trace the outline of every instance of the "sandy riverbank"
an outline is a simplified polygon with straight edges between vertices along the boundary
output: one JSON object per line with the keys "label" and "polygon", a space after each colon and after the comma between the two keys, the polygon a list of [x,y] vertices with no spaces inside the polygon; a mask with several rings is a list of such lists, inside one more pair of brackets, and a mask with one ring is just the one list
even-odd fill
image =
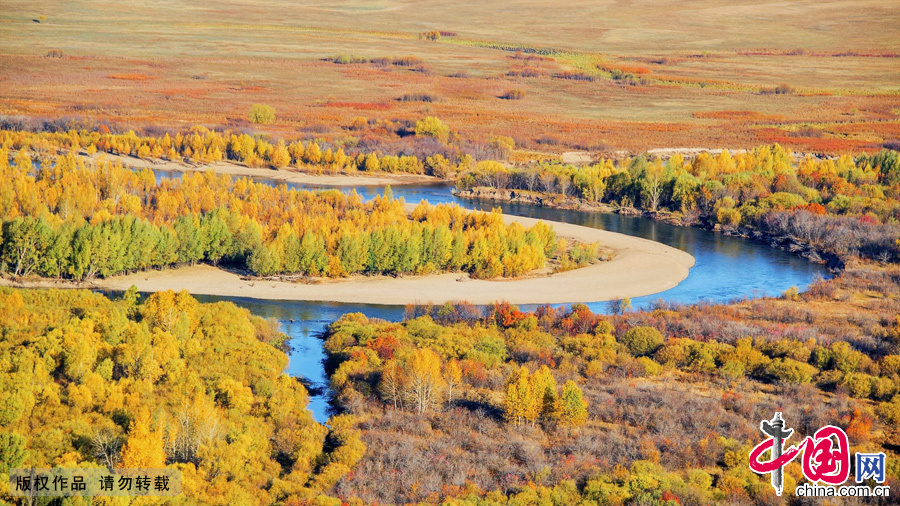
{"label": "sandy riverbank", "polygon": [[385,173],[369,174],[360,172],[355,174],[317,174],[301,172],[296,169],[284,169],[254,168],[226,161],[203,165],[189,165],[177,162],[162,160],[145,160],[140,158],[102,153],[98,153],[89,158],[96,159],[103,157],[112,162],[119,162],[126,166],[158,170],[182,172],[203,172],[208,170],[237,177],[262,177],[289,183],[323,186],[391,186],[440,183],[444,181],[432,176],[403,173]]}
{"label": "sandy riverbank", "polygon": [[[277,300],[321,301],[401,305],[412,303],[442,303],[447,301],[466,300],[476,304],[484,304],[502,300],[517,304],[591,302],[654,294],[674,287],[686,277],[695,260],[690,254],[660,243],[616,233],[557,222],[549,222],[559,236],[589,242],[597,241],[616,252],[613,259],[583,268],[541,277],[502,281],[474,280],[461,273],[395,278],[384,276],[358,276],[341,280],[329,280],[319,284],[242,280],[239,275],[207,265],[199,265],[159,271],[150,271],[98,280],[89,285],[42,281],[31,286],[52,287],[83,287],[124,290],[134,285],[141,291],[186,290],[192,293]],[[504,216],[506,222],[518,222],[527,227],[535,224],[539,220],[515,216]],[[0,284],[10,285],[10,281],[0,280]]]}

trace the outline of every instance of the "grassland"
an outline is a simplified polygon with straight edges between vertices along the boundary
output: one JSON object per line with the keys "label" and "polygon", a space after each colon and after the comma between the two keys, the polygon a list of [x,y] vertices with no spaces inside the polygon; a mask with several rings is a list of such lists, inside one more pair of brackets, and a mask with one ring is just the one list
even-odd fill
{"label": "grassland", "polygon": [[[355,117],[405,121],[436,114],[467,139],[481,142],[496,134],[511,135],[520,146],[545,150],[638,151],[659,147],[738,147],[773,142],[818,152],[873,150],[900,137],[900,15],[890,1],[830,2],[569,2],[563,7],[547,1],[479,2],[340,1],[332,3],[227,1],[206,6],[178,0],[149,3],[128,0],[115,3],[3,1],[0,23],[0,114],[43,118],[65,116],[108,122],[119,127],[180,129],[194,124],[244,126],[249,105],[262,101],[276,107],[278,120],[265,129],[274,133],[327,138],[347,135],[345,129]],[[340,55],[369,59],[412,56],[420,60],[412,66],[371,63],[337,64],[326,60]],[[432,102],[397,101],[408,93],[433,96]],[[422,40],[418,34],[435,29],[446,34],[437,41]],[[525,93],[519,101],[498,98],[512,88]],[[787,93],[773,93],[780,84]]]}

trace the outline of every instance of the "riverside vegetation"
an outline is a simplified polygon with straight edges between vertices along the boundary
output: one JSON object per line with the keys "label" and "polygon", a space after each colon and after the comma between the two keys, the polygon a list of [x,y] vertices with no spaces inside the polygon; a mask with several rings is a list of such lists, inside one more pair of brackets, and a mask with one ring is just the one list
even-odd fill
{"label": "riverside vegetation", "polygon": [[[367,503],[528,504],[691,504],[768,502],[775,499],[766,479],[746,469],[746,454],[759,437],[756,423],[780,407],[791,406],[792,426],[804,434],[829,423],[845,427],[856,450],[888,452],[890,484],[897,485],[896,428],[900,422],[900,324],[896,254],[896,155],[790,164],[788,153],[768,147],[730,159],[742,170],[719,168],[731,155],[700,156],[707,164],[632,160],[596,179],[598,202],[617,195],[621,202],[672,206],[668,188],[680,187],[681,215],[726,224],[730,211],[764,220],[807,215],[854,225],[854,235],[818,235],[845,268],[835,279],[816,283],[805,293],[722,306],[657,307],[648,311],[597,315],[580,305],[525,313],[503,302],[481,309],[465,303],[408,308],[406,321],[391,324],[351,313],[337,320],[326,334],[327,367],[339,412],[324,428],[310,419],[303,387],[279,374],[284,368],[280,336],[271,325],[227,303],[200,305],[187,294],[159,293],[140,303],[133,291],[114,301],[87,292],[1,290],[8,383],[3,412],[12,426],[30,416],[30,427],[3,433],[5,465],[172,465],[182,470],[189,497],[207,503],[257,502],[294,504]],[[182,262],[230,262],[261,275],[296,273],[339,277],[353,272],[420,273],[460,268],[482,277],[519,274],[526,256],[572,263],[594,259],[594,246],[560,244],[550,227],[504,225],[496,213],[466,213],[457,207],[420,205],[411,213],[389,195],[365,203],[353,194],[296,191],[203,172],[157,183],[151,171],[134,172],[104,160],[91,164],[75,154],[76,147],[49,136],[6,136],[0,198],[4,215],[2,257],[6,273],[65,276],[81,279]],[[552,190],[583,180],[597,165],[561,173],[558,165],[515,170],[482,160],[460,181],[501,181],[553,173]],[[199,368],[237,348],[259,357],[235,367]],[[77,425],[48,439],[34,431],[53,423],[64,411]],[[24,364],[18,345],[52,350],[40,366]],[[796,462],[786,469],[786,488],[794,488],[802,475]],[[658,186],[646,186],[658,168]],[[37,384],[23,382],[28,374],[37,374]],[[294,412],[275,411],[286,402]]]}
{"label": "riverside vegetation", "polygon": [[259,276],[283,275],[340,277],[355,274],[423,274],[461,270],[479,278],[519,277],[553,263],[555,269],[571,269],[597,260],[599,245],[576,244],[558,239],[550,226],[540,223],[527,229],[517,224],[504,225],[500,213],[468,212],[454,205],[431,206],[423,202],[408,214],[403,203],[388,194],[365,203],[355,193],[298,191],[204,172],[157,183],[151,171],[135,172],[104,160],[90,164],[70,151],[53,157],[44,157],[36,167],[30,152],[21,147],[9,164],[8,146],[19,146],[14,142],[0,147],[0,214],[3,224],[0,264],[7,275],[60,277],[82,280],[145,269],[202,261],[233,265]]}
{"label": "riverside vegetation", "polygon": [[[800,434],[810,434],[828,423],[846,428],[854,451],[886,451],[890,485],[900,485],[900,461],[896,452],[900,411],[900,290],[900,268],[862,263],[848,269],[835,279],[816,283],[805,293],[718,306],[660,306],[652,310],[600,316],[581,305],[556,309],[545,306],[527,314],[503,302],[481,309],[465,303],[407,307],[407,319],[399,324],[370,319],[358,314],[345,315],[331,326],[326,341],[332,383],[342,412],[352,415],[368,450],[352,474],[340,481],[335,491],[343,501],[368,503],[521,504],[748,504],[777,502],[767,476],[757,476],[746,467],[748,451],[760,441],[759,421],[781,410]],[[785,468],[786,495],[803,479],[799,462]]]}
{"label": "riverside vegetation", "polygon": [[768,237],[796,239],[824,255],[842,257],[850,254],[883,261],[900,259],[900,224],[900,158],[897,151],[884,150],[874,155],[844,156],[822,159],[810,156],[794,161],[792,154],[778,145],[770,145],[732,155],[726,149],[718,154],[701,153],[691,161],[676,153],[666,160],[636,157],[617,163],[607,158],[586,166],[544,163],[522,168],[505,166],[496,162],[480,162],[456,183],[461,196],[476,196],[506,200],[517,199],[549,206],[591,208],[607,203],[622,209],[636,207],[655,216],[682,225],[698,225],[735,230],[745,230]]}

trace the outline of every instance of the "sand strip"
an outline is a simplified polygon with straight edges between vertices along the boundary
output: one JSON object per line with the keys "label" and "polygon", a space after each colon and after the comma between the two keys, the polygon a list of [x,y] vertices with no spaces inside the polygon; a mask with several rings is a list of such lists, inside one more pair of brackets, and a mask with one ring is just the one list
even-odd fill
{"label": "sand strip", "polygon": [[226,174],[238,177],[261,177],[291,183],[318,186],[368,186],[438,184],[446,181],[432,176],[404,173],[383,173],[369,174],[360,172],[356,174],[317,174],[300,172],[296,169],[284,169],[254,168],[226,161],[203,165],[189,165],[182,163],[163,160],[149,160],[128,156],[121,156],[103,152],[95,154],[92,159],[97,160],[103,157],[112,162],[118,161],[124,166],[135,168],[147,168],[158,170],[181,172],[203,172],[211,170],[219,174]]}
{"label": "sand strip", "polygon": [[[596,242],[615,251],[614,259],[575,270],[539,277],[504,281],[472,280],[467,274],[457,273],[396,278],[385,276],[357,276],[341,280],[331,280],[318,284],[242,280],[239,275],[207,265],[200,265],[156,271],[149,271],[94,281],[89,285],[67,282],[40,281],[33,284],[16,284],[0,278],[0,284],[11,286],[74,287],[124,290],[134,285],[141,291],[186,290],[191,293],[276,300],[320,301],[398,305],[413,303],[443,303],[449,301],[467,300],[478,305],[503,300],[516,304],[594,302],[654,294],[674,287],[686,277],[695,260],[690,254],[663,244],[626,235],[558,222],[548,222],[559,236],[586,242]],[[504,216],[506,223],[517,222],[529,228],[540,220],[515,216]]]}

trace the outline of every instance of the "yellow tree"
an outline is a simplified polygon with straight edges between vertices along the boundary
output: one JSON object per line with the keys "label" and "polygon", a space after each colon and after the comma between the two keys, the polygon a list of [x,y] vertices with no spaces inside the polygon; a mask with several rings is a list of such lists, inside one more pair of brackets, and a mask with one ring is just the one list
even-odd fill
{"label": "yellow tree", "polygon": [[404,395],[406,388],[406,379],[405,374],[401,365],[397,360],[392,359],[386,363],[383,368],[379,385],[379,389],[383,398],[393,403],[394,408],[403,407]]}
{"label": "yellow tree", "polygon": [[539,413],[541,417],[548,418],[552,418],[556,409],[557,393],[557,383],[552,373],[548,367],[544,365],[530,377],[530,381],[535,398],[535,402],[539,404]]}
{"label": "yellow tree", "polygon": [[527,421],[533,424],[537,419],[540,413],[541,402],[534,392],[528,369],[524,365],[510,376],[507,383],[504,415],[507,421],[511,422],[518,426],[522,421]]}
{"label": "yellow tree", "polygon": [[140,411],[137,417],[130,423],[128,439],[122,451],[122,466],[129,469],[138,468],[161,468],[165,466],[166,456],[164,450],[164,445],[161,430],[152,430],[149,410],[145,406]]}
{"label": "yellow tree", "polygon": [[379,161],[376,155],[371,153],[366,156],[363,167],[365,171],[370,172],[375,172],[379,170],[380,166]]}
{"label": "yellow tree", "polygon": [[322,155],[321,149],[316,142],[310,142],[306,147],[304,157],[307,163],[313,164],[317,164],[321,161]]}
{"label": "yellow tree", "polygon": [[453,390],[460,385],[462,380],[462,372],[457,360],[454,359],[447,362],[444,369],[445,379],[447,387],[447,403],[452,405],[453,399]]}
{"label": "yellow tree", "polygon": [[641,189],[642,205],[652,211],[656,211],[658,207],[664,186],[664,168],[660,160],[656,159],[650,164],[647,167],[639,180]]}
{"label": "yellow tree", "polygon": [[291,156],[283,140],[279,140],[271,155],[271,162],[274,167],[278,168],[282,168],[291,163]]}
{"label": "yellow tree", "polygon": [[416,349],[406,364],[407,388],[407,396],[415,406],[419,414],[430,411],[439,401],[444,382],[441,373],[441,360],[430,348]]}

